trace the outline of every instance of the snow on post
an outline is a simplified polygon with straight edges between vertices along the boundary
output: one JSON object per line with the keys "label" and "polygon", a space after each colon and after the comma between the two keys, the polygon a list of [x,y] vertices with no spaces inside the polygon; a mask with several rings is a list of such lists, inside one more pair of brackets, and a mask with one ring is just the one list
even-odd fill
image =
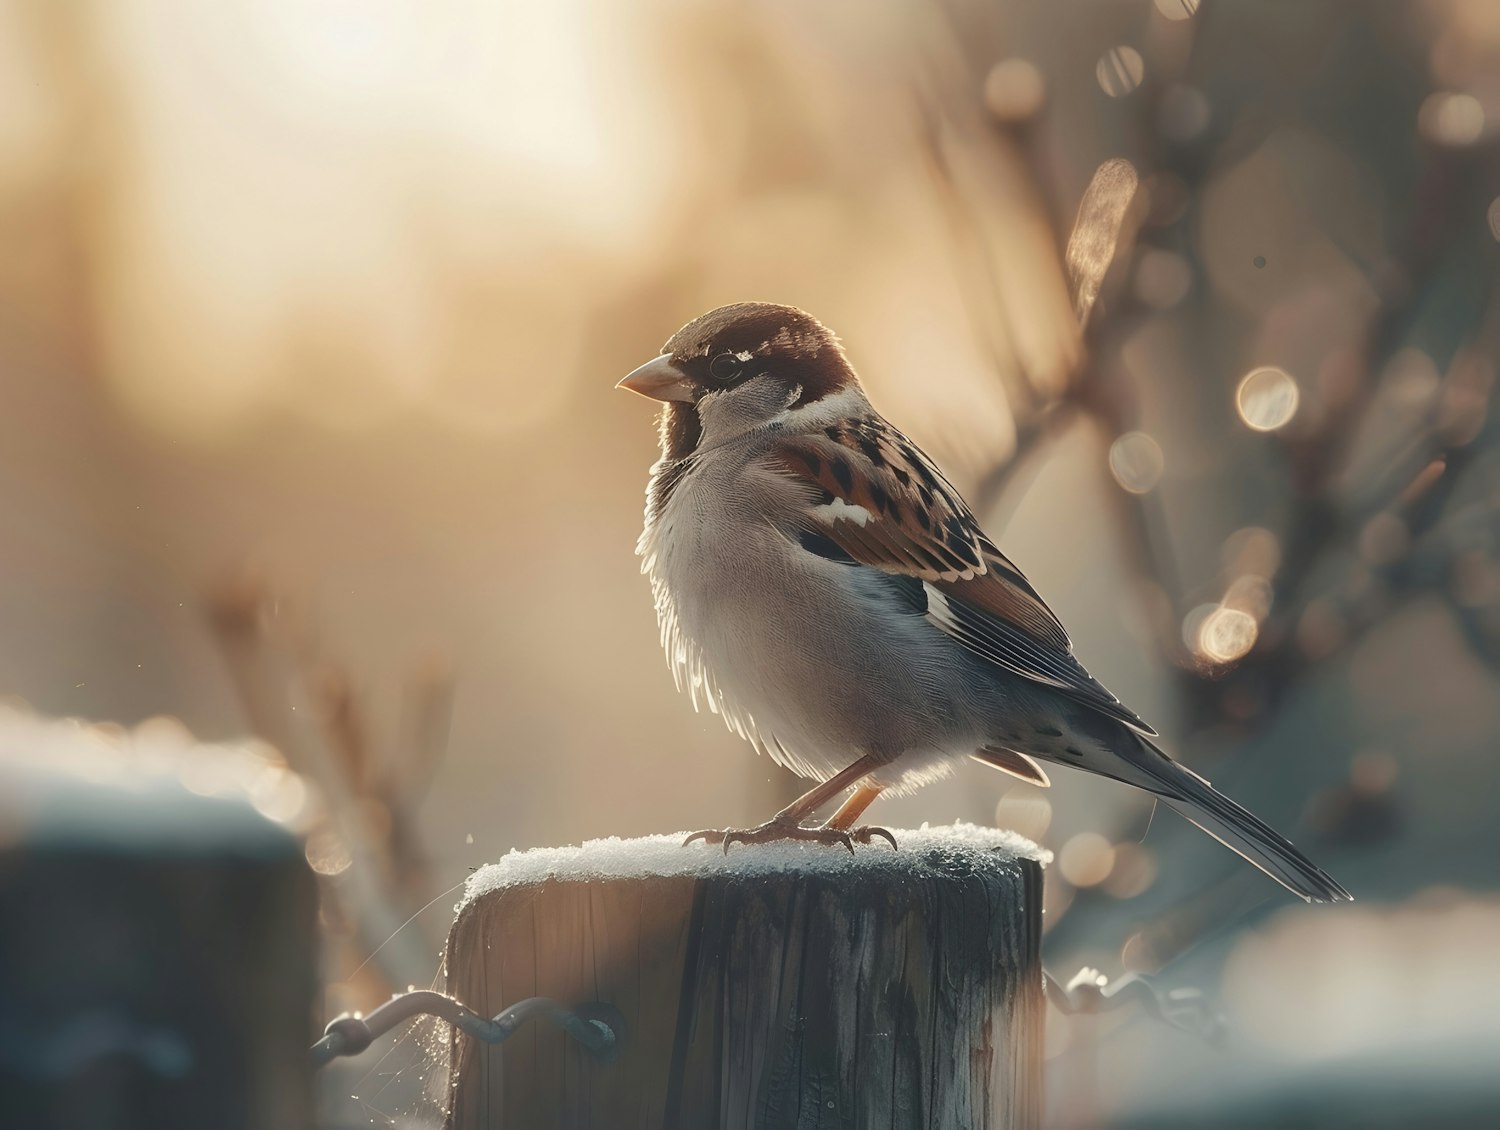
{"label": "snow on post", "polygon": [[961,825],[897,832],[898,852],[877,844],[856,850],[789,844],[683,847],[682,835],[590,841],[582,846],[514,853],[473,875],[447,943],[447,991],[487,1016],[531,995],[571,1004],[602,1000],[623,1013],[626,1029],[619,1058],[600,1064],[557,1029],[537,1025],[499,1046],[481,1045],[458,1033],[450,1043],[450,1130],[634,1127],[744,1130],[787,1127],[976,1130],[1036,1126],[1040,1118],[1043,982],[1040,962],[1041,850],[1013,834]]}

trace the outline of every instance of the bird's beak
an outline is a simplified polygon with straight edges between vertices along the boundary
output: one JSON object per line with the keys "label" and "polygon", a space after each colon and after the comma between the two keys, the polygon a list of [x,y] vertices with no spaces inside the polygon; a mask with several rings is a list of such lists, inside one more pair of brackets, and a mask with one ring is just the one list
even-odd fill
{"label": "bird's beak", "polygon": [[615,386],[658,401],[677,401],[690,402],[693,398],[693,386],[688,376],[674,364],[669,355],[664,354],[633,370]]}

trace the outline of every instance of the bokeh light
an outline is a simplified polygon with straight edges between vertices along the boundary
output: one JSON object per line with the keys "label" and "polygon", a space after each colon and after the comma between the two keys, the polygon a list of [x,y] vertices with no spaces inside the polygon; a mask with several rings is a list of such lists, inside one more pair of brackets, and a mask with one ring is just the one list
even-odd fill
{"label": "bokeh light", "polygon": [[1120,436],[1111,444],[1108,454],[1109,468],[1120,486],[1131,493],[1143,494],[1152,490],[1160,480],[1164,469],[1164,457],[1159,444],[1150,435],[1135,430]]}
{"label": "bokeh light", "polygon": [[1424,100],[1419,110],[1418,125],[1423,137],[1432,142],[1449,147],[1466,147],[1478,141],[1485,131],[1485,112],[1478,99],[1467,93],[1438,92],[1430,95]]}
{"label": "bokeh light", "polygon": [[1265,366],[1253,370],[1242,379],[1236,391],[1236,405],[1241,418],[1247,426],[1258,431],[1272,431],[1282,428],[1292,420],[1299,406],[1300,394],[1296,381],[1283,369],[1273,366]]}
{"label": "bokeh light", "polygon": [[1202,628],[1208,617],[1220,607],[1217,603],[1202,603],[1195,606],[1183,617],[1181,627],[1181,642],[1190,654],[1201,655],[1201,644],[1200,640]]}
{"label": "bokeh light", "polygon": [[1046,796],[1030,788],[1014,788],[1004,794],[997,803],[994,818],[995,826],[1013,831],[1030,840],[1040,843],[1050,827],[1053,811],[1051,802]]}
{"label": "bokeh light", "polygon": [[1098,885],[1108,878],[1114,866],[1115,858],[1115,848],[1107,838],[1095,832],[1084,832],[1071,837],[1062,847],[1058,855],[1058,866],[1064,878],[1075,887],[1086,888]]}
{"label": "bokeh light", "polygon": [[1158,867],[1154,853],[1143,845],[1128,841],[1114,844],[1112,868],[1101,886],[1110,896],[1121,899],[1135,898],[1147,891],[1157,879]]}
{"label": "bokeh light", "polygon": [[1168,20],[1175,21],[1187,20],[1198,11],[1201,0],[1154,0],[1154,6],[1156,11]]}
{"label": "bokeh light", "polygon": [[305,854],[309,866],[318,874],[328,876],[337,876],[348,870],[353,861],[352,853],[343,837],[332,827],[324,826],[313,831],[306,839]]}
{"label": "bokeh light", "polygon": [[254,807],[269,819],[283,824],[294,825],[304,813],[309,799],[308,789],[301,776],[283,767],[270,765],[262,770],[249,789],[249,798]]}
{"label": "bokeh light", "polygon": [[996,63],[986,75],[983,94],[986,107],[997,120],[1009,123],[1021,122],[1031,118],[1040,110],[1045,99],[1045,81],[1039,68],[1029,60],[1018,58],[1009,58]]}
{"label": "bokeh light", "polygon": [[1255,617],[1239,609],[1221,605],[1204,617],[1197,634],[1198,652],[1205,657],[1216,662],[1225,663],[1236,661],[1248,653],[1255,643],[1259,629]]}
{"label": "bokeh light", "polygon": [[1145,71],[1144,62],[1139,52],[1132,47],[1121,45],[1112,48],[1099,58],[1095,71],[1097,83],[1105,94],[1112,98],[1122,98],[1137,89],[1143,80]]}

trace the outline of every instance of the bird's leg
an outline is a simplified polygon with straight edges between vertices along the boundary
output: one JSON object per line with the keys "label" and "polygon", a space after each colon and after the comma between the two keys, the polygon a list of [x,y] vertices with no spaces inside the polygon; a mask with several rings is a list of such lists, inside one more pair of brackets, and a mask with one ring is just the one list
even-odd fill
{"label": "bird's leg", "polygon": [[825,827],[849,830],[858,818],[882,792],[882,787],[870,784],[860,784],[836,812],[825,823]]}
{"label": "bird's leg", "polygon": [[[832,798],[880,766],[881,760],[871,755],[865,755],[827,780],[814,787],[780,811],[769,821],[753,829],[706,830],[693,833],[684,842],[684,846],[700,839],[709,844],[722,844],[726,852],[732,843],[762,843],[780,840],[799,840],[827,844],[841,844],[853,852],[854,837],[846,828],[835,826],[832,821],[821,827],[803,827],[803,821]],[[855,817],[869,801],[854,811]]]}
{"label": "bird's leg", "polygon": [[895,850],[897,845],[893,835],[888,829],[876,826],[856,826],[856,821],[883,790],[883,786],[867,783],[857,786],[855,790],[836,812],[824,823],[823,828],[848,831],[855,842],[869,844],[876,836],[885,838]]}

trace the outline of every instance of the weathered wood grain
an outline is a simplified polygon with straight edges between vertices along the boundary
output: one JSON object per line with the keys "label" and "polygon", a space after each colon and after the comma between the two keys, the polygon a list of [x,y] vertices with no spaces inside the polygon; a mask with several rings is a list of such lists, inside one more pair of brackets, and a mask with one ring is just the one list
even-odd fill
{"label": "weathered wood grain", "polygon": [[449,1124],[454,1130],[632,1128],[703,1130],[986,1130],[1034,1126],[1039,1122],[1042,979],[1039,958],[1041,863],[1013,846],[931,832],[901,833],[902,851],[865,848],[854,862],[822,850],[737,848],[727,863],[697,868],[709,856],[700,844],[678,874],[600,873],[582,865],[541,875],[532,866],[480,879],[452,929],[447,948],[448,990],[486,1015],[534,994],[571,1003],[602,999],[620,1010],[629,1026],[620,1058],[602,1066],[555,1029],[537,1026],[496,1048],[457,1035],[451,1044]]}

